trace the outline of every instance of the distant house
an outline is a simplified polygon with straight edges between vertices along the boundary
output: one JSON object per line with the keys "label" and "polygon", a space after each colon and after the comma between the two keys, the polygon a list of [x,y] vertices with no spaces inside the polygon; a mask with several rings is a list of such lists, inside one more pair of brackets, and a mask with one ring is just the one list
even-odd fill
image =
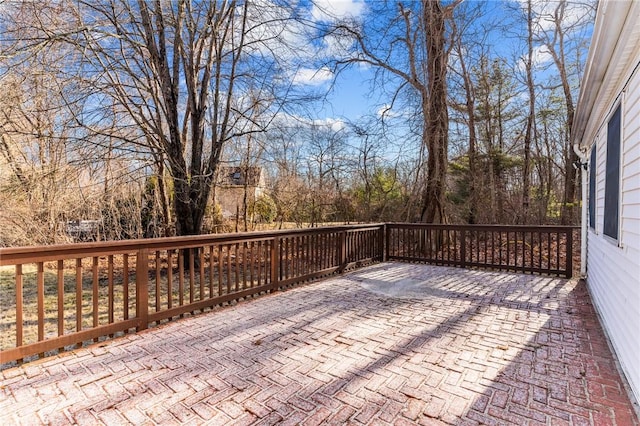
{"label": "distant house", "polygon": [[243,201],[246,187],[247,193],[247,205],[250,205],[264,193],[265,183],[264,174],[261,167],[237,167],[222,167],[219,171],[216,192],[216,201],[221,207],[223,218],[234,218],[238,214],[243,215]]}
{"label": "distant house", "polygon": [[74,242],[96,241],[99,240],[100,227],[102,223],[98,220],[75,220],[63,223],[66,234],[72,237]]}
{"label": "distant house", "polygon": [[583,173],[583,198],[588,199],[583,205],[583,247],[586,251],[586,281],[601,320],[636,399],[640,401],[640,1],[601,1],[598,6],[593,36],[572,131],[574,149],[582,154],[583,163],[588,163],[588,171]]}

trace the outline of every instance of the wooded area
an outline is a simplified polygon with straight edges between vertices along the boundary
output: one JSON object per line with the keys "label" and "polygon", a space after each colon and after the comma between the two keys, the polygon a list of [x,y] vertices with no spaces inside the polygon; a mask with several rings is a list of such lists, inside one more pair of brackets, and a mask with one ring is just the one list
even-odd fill
{"label": "wooded area", "polygon": [[[579,183],[569,133],[595,12],[595,2],[527,0],[492,2],[433,1],[365,2],[310,2],[228,0],[205,2],[190,0],[35,0],[0,4],[0,246],[47,244],[95,238],[110,240],[252,229],[260,222],[273,225],[397,221],[437,223],[576,224],[579,220]],[[332,93],[339,99],[339,81],[356,67],[371,74],[370,111],[357,117],[322,117],[321,113]],[[251,196],[247,178],[233,218],[223,217],[218,200],[222,167],[263,171],[265,186]]]}

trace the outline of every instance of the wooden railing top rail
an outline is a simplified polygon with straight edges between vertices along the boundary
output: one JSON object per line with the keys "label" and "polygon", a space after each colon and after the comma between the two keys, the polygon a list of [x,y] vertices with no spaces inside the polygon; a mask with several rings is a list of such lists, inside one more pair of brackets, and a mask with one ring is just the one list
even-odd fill
{"label": "wooden railing top rail", "polygon": [[146,239],[139,239],[116,241],[109,241],[52,245],[46,246],[28,246],[4,248],[0,248],[0,266],[68,259],[98,255],[102,256],[111,254],[130,253],[143,249],[152,250],[179,249],[201,246],[211,244],[244,241],[248,242],[282,236],[306,235],[342,231],[374,229],[384,226],[383,222],[373,224],[365,224],[343,225],[324,227],[234,233],[214,234]]}
{"label": "wooden railing top rail", "polygon": [[580,229],[580,226],[560,225],[511,225],[489,224],[442,224],[420,223],[387,222],[385,225],[394,227],[413,228],[435,227],[445,229],[463,229],[486,230],[497,231],[495,230],[514,231],[512,230],[523,231],[541,230],[548,231],[563,231],[567,229]]}
{"label": "wooden railing top rail", "polygon": [[15,317],[6,314],[0,322],[0,364],[107,336],[146,328],[152,324],[241,299],[339,273],[375,262],[390,260],[509,271],[571,276],[574,227],[548,226],[457,225],[377,223],[285,230],[42,246],[6,248],[0,249],[0,266],[15,265],[2,271],[4,279],[15,283],[5,287],[3,298],[5,312],[15,312]]}

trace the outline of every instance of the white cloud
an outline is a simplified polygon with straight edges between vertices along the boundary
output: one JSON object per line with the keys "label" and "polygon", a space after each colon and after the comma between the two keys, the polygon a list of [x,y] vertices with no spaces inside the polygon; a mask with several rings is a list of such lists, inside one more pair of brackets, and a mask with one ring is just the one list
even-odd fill
{"label": "white cloud", "polygon": [[324,119],[316,119],[312,121],[312,124],[319,127],[325,127],[330,129],[335,132],[341,131],[346,128],[346,123],[342,119],[332,118],[326,118]]}
{"label": "white cloud", "polygon": [[[545,45],[535,46],[533,50],[532,61],[533,70],[542,68],[551,63],[553,59],[551,54],[548,49]],[[523,73],[526,69],[526,57],[522,57],[517,63],[518,69]]]}
{"label": "white cloud", "polygon": [[337,132],[347,128],[347,124],[343,119],[330,117],[319,119],[312,119],[307,117],[303,117],[298,115],[281,112],[275,116],[274,121],[283,126],[291,125],[307,127],[314,127],[322,129],[329,129],[335,132]]}
{"label": "white cloud", "polygon": [[[316,57],[318,48],[311,43],[310,30],[309,26],[299,19],[294,19],[294,11],[289,7],[278,5],[272,0],[257,0],[250,3],[247,24],[248,31],[245,35],[246,51],[252,53],[256,52],[263,56],[275,58],[284,68],[291,68],[299,60],[309,60]],[[235,37],[240,37],[239,29]]]}
{"label": "white cloud", "polygon": [[327,57],[332,58],[336,57],[341,58],[351,56],[353,49],[354,43],[353,39],[337,34],[331,34],[323,37],[322,41],[323,47],[320,53],[323,57]]}
{"label": "white cloud", "polygon": [[293,75],[292,80],[293,84],[300,85],[307,85],[318,86],[323,84],[333,79],[334,75],[332,71],[327,67],[323,67],[319,69],[301,68]]}
{"label": "white cloud", "polygon": [[[558,0],[533,0],[531,4],[535,22],[540,30],[545,31],[553,30],[554,26],[554,16],[559,7],[562,3]],[[592,14],[595,1],[591,0],[576,2],[565,2],[564,5],[565,8],[562,23],[563,28],[570,28],[579,22],[587,22],[587,18]],[[528,0],[515,0],[526,13],[528,5]]]}
{"label": "white cloud", "polygon": [[364,13],[366,6],[364,0],[314,0],[311,12],[313,19],[317,21],[328,22],[348,18],[358,18]]}

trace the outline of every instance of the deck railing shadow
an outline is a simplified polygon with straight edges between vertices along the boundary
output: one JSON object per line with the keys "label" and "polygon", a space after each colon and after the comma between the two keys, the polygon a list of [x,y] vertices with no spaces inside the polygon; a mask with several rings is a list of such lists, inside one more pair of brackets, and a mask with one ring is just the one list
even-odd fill
{"label": "deck railing shadow", "polygon": [[253,233],[198,236],[40,247],[0,248],[0,291],[3,301],[0,325],[0,365],[44,355],[137,330],[241,300],[340,273],[387,259],[531,273],[571,276],[573,227],[519,227],[389,224],[367,224],[347,226]]}
{"label": "deck railing shadow", "polygon": [[[193,319],[191,328],[170,332],[154,329],[155,339],[130,336],[123,340],[138,339],[139,357],[127,352],[127,375],[116,380],[123,388],[121,395],[112,394],[107,401],[89,399],[68,409],[73,411],[90,410],[97,416],[103,408],[131,405],[131,399],[152,400],[157,389],[170,389],[173,382],[190,384],[199,390],[185,400],[215,403],[263,390],[265,408],[272,411],[263,421],[295,420],[287,414],[302,404],[331,407],[331,400],[347,401],[356,408],[343,421],[371,422],[367,414],[389,422],[401,411],[408,420],[430,424],[521,424],[584,421],[607,425],[612,418],[619,424],[637,424],[624,390],[616,386],[620,381],[583,282],[559,278],[411,265],[399,263],[382,263],[346,274],[330,295],[325,285],[323,297],[313,299],[315,285],[296,289],[295,298],[273,295],[254,303],[227,308],[225,324],[215,323],[216,314]],[[111,344],[104,348],[94,347],[92,355],[78,360],[81,370],[73,375],[91,384],[108,364],[118,360],[118,346]],[[128,385],[136,382],[137,370],[162,368],[164,373],[154,375],[153,383],[147,383],[133,395]],[[198,357],[180,356],[179,348],[197,349]],[[373,410],[358,410],[358,401],[375,405]],[[14,383],[12,387],[29,386],[27,381]],[[78,380],[69,377],[65,370],[61,380]],[[337,329],[325,325],[334,323],[342,324]],[[268,379],[269,389],[260,385]]]}

